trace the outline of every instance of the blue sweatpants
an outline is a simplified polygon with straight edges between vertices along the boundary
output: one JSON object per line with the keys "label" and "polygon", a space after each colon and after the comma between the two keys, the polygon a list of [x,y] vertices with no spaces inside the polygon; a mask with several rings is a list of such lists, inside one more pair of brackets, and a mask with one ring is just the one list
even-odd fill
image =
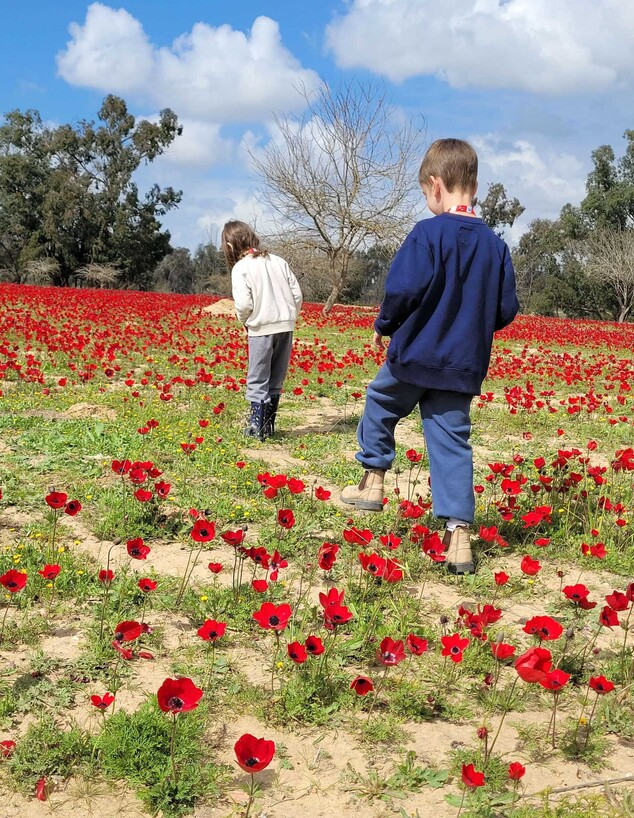
{"label": "blue sweatpants", "polygon": [[385,362],[367,389],[365,408],[357,430],[357,437],[361,450],[355,457],[365,468],[389,469],[395,457],[395,428],[398,421],[410,414],[417,404],[421,415],[424,435],[429,456],[433,512],[436,517],[447,518],[452,517],[471,524],[474,520],[473,465],[472,451],[469,441],[471,426],[469,413],[472,396],[464,393],[435,390],[416,386],[396,379]]}

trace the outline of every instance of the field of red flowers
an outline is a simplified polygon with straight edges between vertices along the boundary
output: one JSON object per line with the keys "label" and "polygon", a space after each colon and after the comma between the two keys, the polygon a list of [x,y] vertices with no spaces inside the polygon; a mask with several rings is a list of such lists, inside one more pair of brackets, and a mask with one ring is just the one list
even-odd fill
{"label": "field of red flowers", "polygon": [[634,326],[522,316],[496,339],[489,376],[473,407],[477,518],[472,534],[478,569],[472,577],[447,574],[438,529],[431,514],[424,441],[414,416],[398,427],[397,467],[388,476],[388,500],[382,514],[353,513],[337,500],[340,487],[358,480],[354,434],[365,390],[384,354],[371,346],[373,310],[338,306],[326,320],[319,305],[304,305],[274,439],[261,443],[242,437],[247,342],[228,305],[204,297],[0,285],[0,780],[6,816],[194,815],[198,818],[322,816],[571,818],[632,816],[634,755],[634,486]]}

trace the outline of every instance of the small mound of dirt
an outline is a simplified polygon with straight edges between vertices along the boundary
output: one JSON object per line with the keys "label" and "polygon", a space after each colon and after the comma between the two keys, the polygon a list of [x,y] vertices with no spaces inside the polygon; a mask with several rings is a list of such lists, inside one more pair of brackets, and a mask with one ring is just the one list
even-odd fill
{"label": "small mound of dirt", "polygon": [[116,411],[111,408],[85,403],[79,403],[71,406],[61,413],[61,417],[72,419],[94,418],[100,420],[112,420],[116,419],[117,415]]}
{"label": "small mound of dirt", "polygon": [[235,309],[233,300],[225,298],[211,304],[201,309],[201,313],[213,315],[235,315]]}

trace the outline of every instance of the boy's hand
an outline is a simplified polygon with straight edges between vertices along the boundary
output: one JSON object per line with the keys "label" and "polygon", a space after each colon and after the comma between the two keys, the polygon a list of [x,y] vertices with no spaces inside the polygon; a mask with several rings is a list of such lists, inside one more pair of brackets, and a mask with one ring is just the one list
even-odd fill
{"label": "boy's hand", "polygon": [[374,344],[378,347],[382,349],[385,349],[385,347],[382,335],[375,331],[374,336]]}

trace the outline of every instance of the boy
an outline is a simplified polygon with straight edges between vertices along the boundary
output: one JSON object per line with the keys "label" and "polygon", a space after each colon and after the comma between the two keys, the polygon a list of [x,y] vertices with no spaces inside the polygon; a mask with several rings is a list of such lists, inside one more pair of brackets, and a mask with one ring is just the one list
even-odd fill
{"label": "boy", "polygon": [[508,325],[518,312],[514,272],[508,247],[475,214],[471,205],[477,189],[478,158],[470,144],[458,139],[441,139],[430,145],[419,171],[419,182],[434,218],[418,221],[396,255],[387,276],[385,294],[375,325],[374,343],[384,349],[383,336],[391,336],[386,361],[368,388],[364,412],[356,432],[361,451],[355,456],[366,470],[359,485],[343,489],[341,500],[362,510],[382,511],[384,495],[383,479],[395,456],[394,430],[397,423],[419,405],[429,457],[434,516],[447,519],[444,539],[447,569],[459,575],[474,571],[468,526],[474,521],[473,460],[469,439],[471,426],[469,413],[472,397],[480,393],[489,362],[494,332]]}

